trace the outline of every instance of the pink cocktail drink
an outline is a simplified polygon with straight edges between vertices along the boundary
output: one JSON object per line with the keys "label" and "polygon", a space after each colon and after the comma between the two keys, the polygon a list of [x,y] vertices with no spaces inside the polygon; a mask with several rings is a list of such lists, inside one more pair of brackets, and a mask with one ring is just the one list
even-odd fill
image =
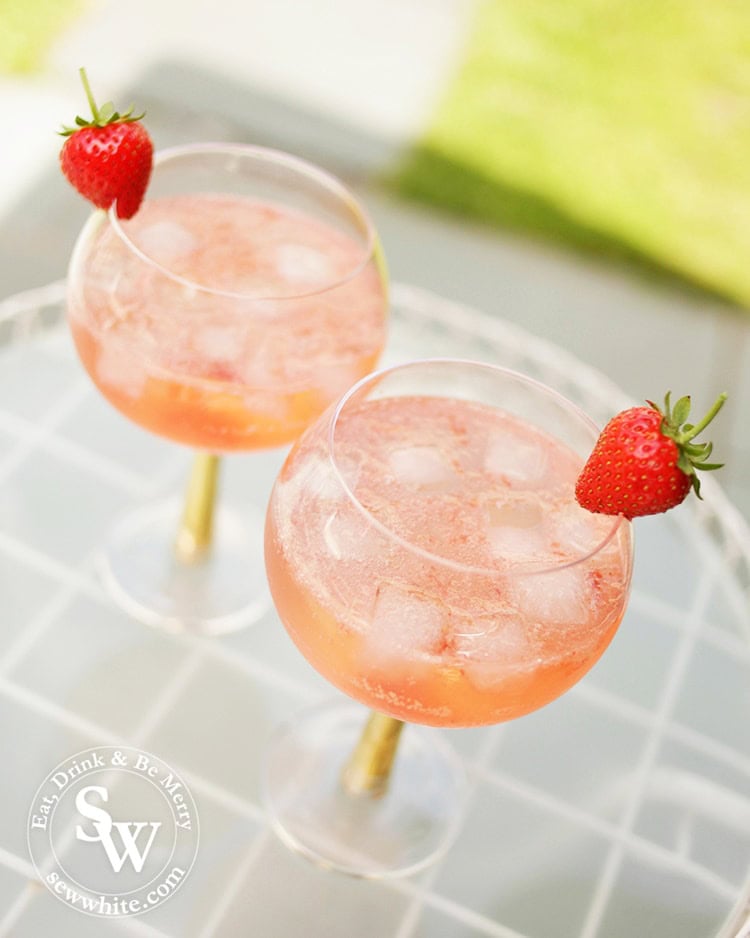
{"label": "pink cocktail drink", "polygon": [[102,393],[126,416],[150,431],[176,441],[216,452],[262,448],[290,442],[350,385],[374,368],[385,338],[385,291],[377,257],[367,244],[331,224],[281,204],[225,194],[193,193],[147,199],[133,219],[125,222],[98,216],[90,221],[90,234],[74,262],[69,301],[69,322],[82,362]]}
{"label": "pink cocktail drink", "polygon": [[278,151],[238,144],[210,143],[181,146],[157,153],[145,198],[133,216],[123,221],[115,205],[92,214],[79,236],[71,260],[67,288],[69,325],[81,360],[100,392],[127,418],[159,436],[196,449],[181,514],[175,500],[146,503],[114,526],[99,565],[112,597],[132,615],[150,624],[213,634],[238,628],[261,615],[268,602],[258,526],[249,521],[247,504],[241,520],[226,509],[215,510],[222,454],[274,447],[291,442],[353,383],[373,369],[385,341],[387,310],[386,273],[376,233],[359,202],[342,183],[314,165]]}
{"label": "pink cocktail drink", "polygon": [[[445,726],[466,726],[495,723],[524,715],[561,695],[590,669],[613,638],[625,609],[631,570],[630,526],[621,520],[590,514],[576,505],[573,488],[595,429],[571,406],[570,427],[580,420],[584,433],[566,431],[562,399],[532,382],[527,382],[538,402],[508,409],[490,393],[478,401],[434,394],[389,393],[388,376],[383,384],[364,382],[335,413],[321,420],[296,444],[277,482],[267,517],[266,562],[273,598],[286,628],[308,661],[335,686],[373,709],[404,721]],[[485,367],[454,364],[454,379],[462,372]]]}
{"label": "pink cocktail drink", "polygon": [[474,362],[441,359],[408,363],[364,378],[298,440],[278,477],[266,516],[266,566],[274,602],[287,630],[305,657],[325,678],[372,711],[364,727],[357,707],[339,700],[307,710],[275,735],[264,766],[263,797],[274,827],[287,844],[326,867],[370,877],[412,874],[443,854],[455,836],[467,785],[463,766],[432,728],[405,723],[450,727],[485,725],[519,717],[565,693],[595,663],[614,635],[626,606],[631,568],[630,525],[621,519],[596,517],[576,506],[575,480],[598,435],[595,425],[574,405],[540,383],[505,369]]}

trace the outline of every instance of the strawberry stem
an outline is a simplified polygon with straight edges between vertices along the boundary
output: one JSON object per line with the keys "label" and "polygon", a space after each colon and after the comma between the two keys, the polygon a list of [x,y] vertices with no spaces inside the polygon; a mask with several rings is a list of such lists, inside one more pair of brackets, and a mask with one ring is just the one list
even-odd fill
{"label": "strawberry stem", "polygon": [[75,117],[75,126],[63,126],[59,134],[67,138],[83,128],[102,127],[117,123],[125,123],[136,122],[143,118],[145,112],[134,114],[134,105],[130,106],[127,111],[121,113],[115,110],[112,102],[108,101],[100,109],[97,105],[89,84],[85,68],[79,68],[79,73],[86,95],[92,115],[91,121],[80,116]]}
{"label": "strawberry stem", "polygon": [[98,122],[100,118],[100,114],[91,90],[84,66],[79,69],[79,74],[94,118],[94,122]]}
{"label": "strawberry stem", "polygon": [[675,437],[675,441],[679,444],[687,443],[701,432],[713,419],[722,407],[727,398],[726,392],[722,392],[716,400],[711,408],[700,422],[679,434]]}

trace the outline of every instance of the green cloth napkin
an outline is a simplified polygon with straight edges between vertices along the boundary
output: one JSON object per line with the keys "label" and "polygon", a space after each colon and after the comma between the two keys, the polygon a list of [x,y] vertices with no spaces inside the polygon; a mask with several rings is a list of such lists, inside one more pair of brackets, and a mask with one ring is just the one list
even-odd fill
{"label": "green cloth napkin", "polygon": [[750,3],[743,0],[487,0],[481,4],[463,63],[451,82],[424,139],[406,156],[393,181],[400,192],[471,217],[529,232],[581,249],[621,257],[750,309]]}

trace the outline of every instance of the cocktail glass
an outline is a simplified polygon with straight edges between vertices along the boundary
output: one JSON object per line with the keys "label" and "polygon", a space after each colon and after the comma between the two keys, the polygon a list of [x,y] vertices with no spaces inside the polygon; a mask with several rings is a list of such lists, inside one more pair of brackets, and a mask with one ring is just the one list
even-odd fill
{"label": "cocktail glass", "polygon": [[321,865],[362,876],[387,877],[416,871],[440,856],[454,836],[467,781],[460,762],[435,731],[404,723],[443,727],[480,726],[517,718],[557,698],[589,671],[611,640],[625,611],[632,567],[631,525],[623,519],[594,515],[577,506],[574,482],[598,435],[594,423],[572,403],[531,378],[486,364],[447,359],[408,363],[364,378],[302,436],[285,461],[272,493],[266,521],[266,567],[273,599],[287,631],[307,660],[333,685],[372,711],[363,733],[361,707],[342,699],[309,710],[277,732],[269,746],[263,777],[264,800],[277,832],[289,845]]}
{"label": "cocktail glass", "polygon": [[220,454],[279,446],[288,443],[360,377],[372,370],[384,343],[386,311],[385,270],[375,232],[362,206],[338,180],[309,163],[280,152],[253,146],[208,143],[174,148],[157,153],[147,198],[131,221],[118,220],[115,205],[109,212],[95,211],[84,227],[73,252],[68,279],[68,319],[79,356],[98,389],[124,416],[158,435],[197,450],[180,521],[179,499],[147,506],[125,518],[112,534],[101,567],[115,599],[136,617],[151,624],[208,633],[224,632],[247,623],[266,607],[267,591],[262,560],[262,517],[253,531],[224,508],[213,522]]}

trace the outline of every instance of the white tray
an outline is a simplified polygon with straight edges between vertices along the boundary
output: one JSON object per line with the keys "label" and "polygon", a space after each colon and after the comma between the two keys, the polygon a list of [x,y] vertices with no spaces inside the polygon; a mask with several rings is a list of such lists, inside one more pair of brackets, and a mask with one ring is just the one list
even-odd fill
{"label": "white tray", "polygon": [[[586,679],[557,703],[509,725],[446,734],[467,760],[477,782],[457,842],[440,864],[417,878],[383,885],[318,871],[288,852],[269,831],[258,801],[258,765],[266,738],[279,721],[332,690],[303,661],[273,614],[240,634],[214,641],[170,637],[141,626],[114,609],[96,580],[93,559],[115,517],[142,500],[180,490],[190,454],[135,428],[111,409],[87,381],[61,322],[61,283],[0,303],[0,575],[0,937],[25,938],[135,934],[181,938],[298,938],[712,938],[745,935],[750,855],[750,646],[748,638],[750,534],[713,479],[704,483],[705,500],[636,524],[636,566],[630,610],[610,650]],[[71,910],[39,885],[26,848],[25,821],[36,788],[61,759],[94,745],[137,746],[152,752],[185,776],[197,803],[202,835],[197,862],[184,886],[157,911],[137,918],[102,920]],[[602,421],[628,401],[606,379],[561,351],[491,317],[398,284],[387,361],[438,355],[478,358],[511,366],[550,383]],[[282,453],[230,457],[223,498],[261,511]]]}

